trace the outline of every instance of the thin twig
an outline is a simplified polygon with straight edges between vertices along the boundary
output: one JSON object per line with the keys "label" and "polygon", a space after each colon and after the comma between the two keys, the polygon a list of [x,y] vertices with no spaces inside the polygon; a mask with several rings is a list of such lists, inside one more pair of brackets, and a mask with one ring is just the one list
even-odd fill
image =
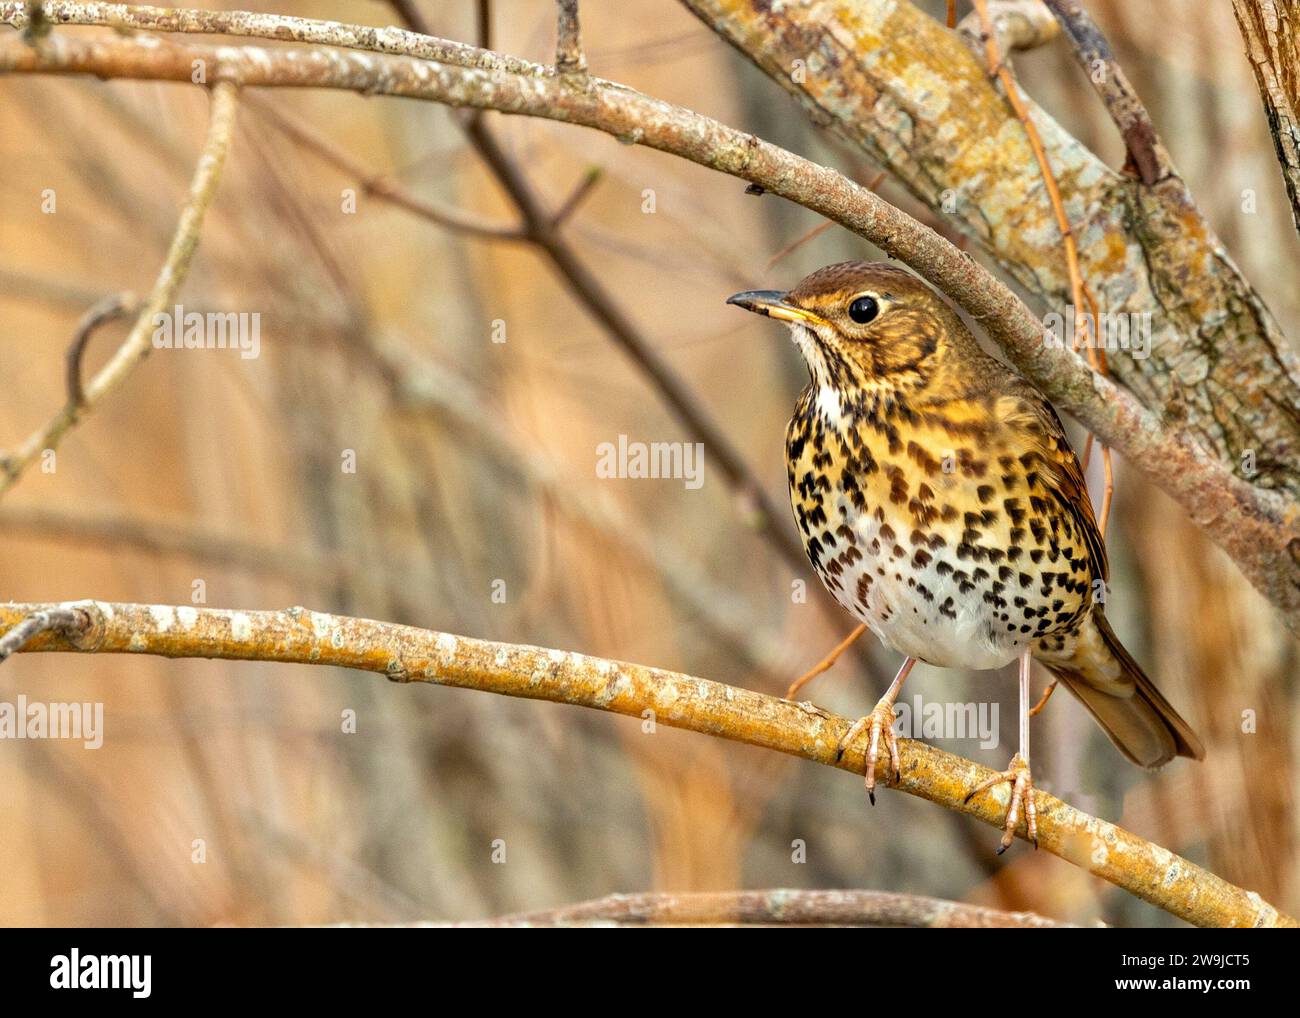
{"label": "thin twig", "polygon": [[136,312],[137,298],[129,292],[107,296],[90,308],[80,321],[66,354],[66,383],[69,406],[79,408],[86,402],[82,384],[82,361],[86,347],[95,330],[101,325]]}
{"label": "thin twig", "polygon": [[1115,58],[1106,39],[1078,0],[1044,0],[1071,42],[1078,61],[1104,103],[1125,144],[1128,168],[1146,185],[1150,186],[1176,174],[1166,150],[1157,133],[1150,115]]}
{"label": "thin twig", "polygon": [[[91,621],[76,628],[73,639],[46,631],[28,641],[23,650],[142,654],[176,658],[211,658],[338,666],[379,673],[398,683],[423,682],[576,705],[635,717],[769,749],[861,775],[866,764],[862,745],[841,746],[851,721],[815,707],[684,674],[570,652],[482,640],[388,623],[293,608],[282,611],[243,611],[199,607],[82,601],[58,604],[0,604],[0,626],[21,624],[33,615],[53,609],[76,609]],[[1296,921],[1251,893],[1117,826],[1084,813],[1038,789],[1035,794],[1040,847],[1193,924],[1204,926],[1296,926]],[[994,775],[988,768],[910,739],[899,739],[901,774],[891,787],[1001,828],[1006,796],[982,796],[965,803],[968,791]],[[881,785],[891,780],[889,763],[882,761]]]}
{"label": "thin twig", "polygon": [[[210,118],[207,136],[173,240],[156,281],[130,333],[85,390],[81,402],[65,406],[51,420],[31,435],[14,453],[0,460],[0,494],[13,485],[27,468],[43,451],[54,449],[68,431],[74,427],[132,372],[150,353],[154,318],[171,302],[185,278],[199,241],[203,221],[216,192],[233,130],[238,88],[229,82],[219,82],[212,88]],[[55,44],[55,38],[44,41],[42,48]]]}
{"label": "thin twig", "polygon": [[558,17],[557,31],[556,70],[562,74],[582,74],[586,72],[586,62],[581,43],[578,7],[578,0],[557,0]]}
{"label": "thin twig", "polygon": [[522,228],[514,224],[501,224],[486,222],[460,209],[417,196],[405,186],[371,171],[330,140],[300,121],[283,113],[272,104],[251,95],[244,101],[274,126],[299,145],[315,154],[341,172],[356,181],[364,193],[399,207],[444,228],[479,239],[520,242],[528,239]]}
{"label": "thin twig", "polygon": [[[833,221],[828,220],[810,229],[774,254],[765,264],[765,270],[769,270],[800,247],[809,242],[837,224]],[[887,175],[885,171],[880,171],[866,184],[867,188],[874,192]]]}
{"label": "thin twig", "polygon": [[794,700],[801,689],[811,681],[831,668],[838,660],[841,655],[862,636],[866,629],[865,623],[859,623],[853,630],[822,659],[810,669],[791,683],[786,692],[785,699]]}
{"label": "thin twig", "polygon": [[567,221],[572,216],[591,193],[604,174],[603,168],[596,166],[589,168],[567,198],[563,201],[552,217],[550,225],[553,229],[557,229]]}
{"label": "thin twig", "polygon": [[765,264],[764,269],[769,270],[802,246],[811,241],[836,225],[833,221],[827,220],[811,228],[773,254]]}

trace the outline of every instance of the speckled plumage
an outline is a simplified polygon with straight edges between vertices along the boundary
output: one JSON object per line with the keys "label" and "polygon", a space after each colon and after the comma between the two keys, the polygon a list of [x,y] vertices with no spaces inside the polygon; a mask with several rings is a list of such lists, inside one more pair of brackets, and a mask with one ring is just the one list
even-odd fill
{"label": "speckled plumage", "polygon": [[[810,561],[829,591],[887,646],[911,658],[946,667],[1000,668],[1029,651],[1081,699],[1128,758],[1155,767],[1176,755],[1201,756],[1200,743],[1120,645],[1102,611],[1108,563],[1079,464],[1054,409],[1034,387],[981,349],[959,318],[926,284],[898,267],[857,262],[829,266],[778,298],[811,374],[785,435],[791,503]],[[861,325],[849,317],[849,304],[866,296],[875,304],[877,316]]]}

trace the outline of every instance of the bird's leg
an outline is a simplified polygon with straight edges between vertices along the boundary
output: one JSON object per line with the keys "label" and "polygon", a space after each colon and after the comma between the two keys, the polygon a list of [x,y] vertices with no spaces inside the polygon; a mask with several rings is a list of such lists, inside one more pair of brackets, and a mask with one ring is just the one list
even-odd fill
{"label": "bird's leg", "polygon": [[1036,811],[1033,796],[1034,792],[1029,761],[1030,676],[1031,654],[1027,649],[1021,656],[1019,664],[1019,749],[1006,770],[983,782],[967,794],[964,801],[968,802],[976,795],[1004,781],[1012,785],[1001,842],[997,854],[1002,854],[1012,843],[1022,808],[1024,812],[1027,836],[1037,849]]}
{"label": "bird's leg", "polygon": [[848,745],[865,730],[869,729],[869,744],[866,757],[865,783],[870,802],[875,805],[874,793],[876,765],[879,755],[880,739],[883,732],[895,780],[902,776],[896,736],[894,729],[894,704],[904,680],[916,662],[916,658],[908,657],[903,663],[890,686],[870,713],[856,721],[839,743],[836,759],[841,758]]}

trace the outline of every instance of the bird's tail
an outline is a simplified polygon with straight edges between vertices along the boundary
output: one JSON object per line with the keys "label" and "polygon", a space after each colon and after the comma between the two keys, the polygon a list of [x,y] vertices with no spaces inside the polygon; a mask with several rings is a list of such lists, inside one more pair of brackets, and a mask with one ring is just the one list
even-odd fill
{"label": "bird's tail", "polygon": [[1187,723],[1174,709],[1119,642],[1100,609],[1095,608],[1079,632],[1058,653],[1045,650],[1034,654],[1085,706],[1121,752],[1134,763],[1147,768],[1161,767],[1176,755],[1202,760],[1205,748]]}

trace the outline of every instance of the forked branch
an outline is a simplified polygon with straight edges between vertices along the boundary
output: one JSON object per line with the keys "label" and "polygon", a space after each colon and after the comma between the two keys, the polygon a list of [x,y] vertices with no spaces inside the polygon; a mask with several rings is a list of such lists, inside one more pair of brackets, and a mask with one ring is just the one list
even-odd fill
{"label": "forked branch", "polygon": [[[234,127],[238,88],[230,82],[218,82],[212,89],[210,118],[207,136],[174,237],[155,282],[126,339],[83,390],[80,379],[81,342],[75,340],[68,369],[70,397],[66,405],[47,422],[32,433],[14,453],[0,458],[0,494],[10,488],[37,457],[56,448],[63,436],[96,407],[107,394],[118,387],[150,352],[154,317],[170,305],[186,277],[199,240],[204,219],[216,193]],[[92,324],[81,333],[87,337]]]}

